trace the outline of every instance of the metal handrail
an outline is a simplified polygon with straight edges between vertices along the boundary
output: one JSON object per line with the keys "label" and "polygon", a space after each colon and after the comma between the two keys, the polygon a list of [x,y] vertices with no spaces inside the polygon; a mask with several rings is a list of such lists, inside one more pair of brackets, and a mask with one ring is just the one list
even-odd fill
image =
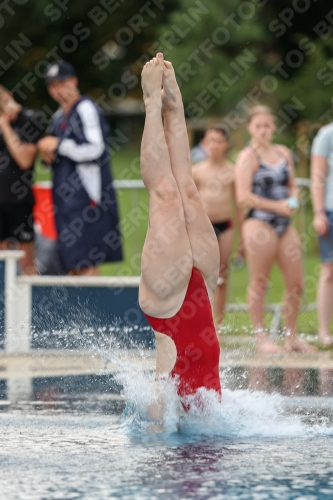
{"label": "metal handrail", "polygon": [[[141,188],[145,188],[145,186],[142,180],[140,179],[120,179],[118,180],[114,180],[113,183],[114,188],[119,189],[128,189]],[[297,186],[310,188],[310,183],[311,185],[310,179],[304,178],[296,178],[296,182]]]}

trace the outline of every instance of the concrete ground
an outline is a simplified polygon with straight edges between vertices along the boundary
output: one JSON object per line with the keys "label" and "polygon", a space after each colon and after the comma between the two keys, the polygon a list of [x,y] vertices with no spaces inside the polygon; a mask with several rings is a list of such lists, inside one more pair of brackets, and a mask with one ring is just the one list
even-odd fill
{"label": "concrete ground", "polygon": [[[10,354],[0,351],[0,379],[28,377],[43,377],[90,374],[102,373],[119,370],[119,360],[127,361],[135,368],[149,370],[154,370],[155,362],[155,351],[138,351],[134,350],[111,352],[105,353],[62,350],[33,350],[28,354]],[[272,354],[268,355],[257,353],[254,348],[249,348],[244,342],[244,346],[236,347],[231,342],[229,346],[221,346],[220,367],[264,367],[299,368],[304,369],[308,368],[333,370],[333,350],[321,351],[313,354],[293,353]]]}

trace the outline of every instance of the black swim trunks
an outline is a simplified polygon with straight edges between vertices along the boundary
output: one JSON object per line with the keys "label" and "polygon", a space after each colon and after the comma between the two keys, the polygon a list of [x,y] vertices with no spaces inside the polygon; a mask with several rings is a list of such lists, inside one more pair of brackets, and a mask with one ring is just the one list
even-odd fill
{"label": "black swim trunks", "polygon": [[233,224],[231,219],[226,220],[221,222],[212,222],[212,225],[216,235],[218,237],[227,230],[227,229],[232,228]]}
{"label": "black swim trunks", "polygon": [[0,204],[0,241],[11,240],[14,242],[28,243],[34,240],[33,218],[32,211],[32,205],[12,204]]}

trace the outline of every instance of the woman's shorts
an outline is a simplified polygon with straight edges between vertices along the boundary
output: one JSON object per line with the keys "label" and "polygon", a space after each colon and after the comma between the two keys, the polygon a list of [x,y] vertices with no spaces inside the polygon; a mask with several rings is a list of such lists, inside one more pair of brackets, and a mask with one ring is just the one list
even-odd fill
{"label": "woman's shorts", "polygon": [[328,218],[329,222],[329,232],[327,236],[320,236],[319,238],[319,242],[321,261],[324,262],[332,262],[333,264],[333,211],[326,211],[326,214]]}

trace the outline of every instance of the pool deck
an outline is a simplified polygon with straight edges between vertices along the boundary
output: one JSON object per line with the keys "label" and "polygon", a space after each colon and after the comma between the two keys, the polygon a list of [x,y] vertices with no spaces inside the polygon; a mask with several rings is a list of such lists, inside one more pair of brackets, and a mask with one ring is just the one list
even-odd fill
{"label": "pool deck", "polygon": [[[105,353],[63,350],[33,350],[28,354],[8,354],[0,350],[0,379],[32,377],[46,377],[111,373],[120,369],[115,359],[122,359],[134,369],[154,370],[155,364],[155,351],[130,350],[126,351],[118,351],[115,357],[112,352]],[[333,350],[321,351],[313,354],[295,353],[285,353],[270,355],[258,353],[254,350],[244,347],[237,348],[231,347],[221,347],[220,367],[278,367],[282,368],[317,369],[333,370]]]}

